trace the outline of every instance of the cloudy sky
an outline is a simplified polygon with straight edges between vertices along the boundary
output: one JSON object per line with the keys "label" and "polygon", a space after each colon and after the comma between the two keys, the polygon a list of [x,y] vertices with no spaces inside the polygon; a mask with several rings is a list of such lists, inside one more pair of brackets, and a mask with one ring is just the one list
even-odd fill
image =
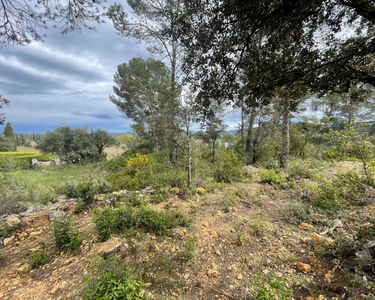
{"label": "cloudy sky", "polygon": [[[63,35],[56,29],[48,29],[44,42],[34,42],[26,46],[9,46],[5,48],[0,48],[0,93],[12,102],[2,110],[7,120],[11,122],[16,132],[28,133],[37,132],[44,132],[62,125],[92,129],[102,128],[112,132],[124,132],[129,131],[131,122],[109,101],[109,96],[112,92],[113,78],[117,65],[137,56],[150,56],[142,44],[137,43],[133,40],[118,36],[110,23],[96,25],[96,31],[87,30],[80,33],[75,32]],[[231,130],[237,123],[235,114],[231,114],[225,117]]]}

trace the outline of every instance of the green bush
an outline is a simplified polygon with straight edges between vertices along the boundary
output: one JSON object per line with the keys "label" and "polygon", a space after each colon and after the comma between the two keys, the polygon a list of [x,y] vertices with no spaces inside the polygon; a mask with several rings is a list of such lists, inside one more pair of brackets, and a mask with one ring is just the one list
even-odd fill
{"label": "green bush", "polygon": [[116,257],[110,257],[109,259],[105,259],[97,257],[93,263],[92,261],[90,273],[84,277],[84,287],[82,293],[82,298],[89,300],[137,300],[144,299],[144,291],[142,285],[135,277],[129,269]]}
{"label": "green bush", "polygon": [[188,222],[187,218],[179,212],[171,211],[166,212],[162,211],[159,212],[143,206],[138,208],[129,207],[125,208],[105,208],[96,212],[94,216],[94,222],[99,235],[99,239],[103,241],[109,238],[112,233],[120,233],[128,229],[137,228],[143,228],[152,232],[158,235],[165,235],[168,229],[179,226],[186,226]]}
{"label": "green bush", "polygon": [[48,255],[46,250],[42,249],[37,249],[39,250],[32,250],[29,256],[29,263],[32,269],[34,269],[38,268],[46,263],[48,259]]}
{"label": "green bush", "polygon": [[304,178],[309,179],[317,179],[318,177],[316,170],[314,170],[310,162],[305,160],[295,160],[290,162],[288,170],[288,173],[291,178],[298,179]]}
{"label": "green bush", "polygon": [[218,152],[213,168],[213,175],[214,179],[218,182],[222,182],[229,183],[235,181],[241,180],[243,177],[243,170],[242,163],[239,157],[235,153],[234,151],[230,150],[223,150]]}
{"label": "green bush", "polygon": [[151,197],[151,202],[154,203],[159,203],[163,202],[171,196],[171,194],[169,190],[167,189],[159,189],[159,190],[152,194]]}
{"label": "green bush", "polygon": [[292,224],[298,225],[299,223],[304,222],[310,222],[311,220],[311,215],[310,210],[308,206],[301,202],[296,201],[288,204],[282,211],[283,218],[285,219]]}
{"label": "green bush", "polygon": [[279,170],[271,169],[260,169],[260,172],[259,172],[261,179],[261,183],[276,185],[281,186],[285,186],[287,182],[286,183],[285,173]]}
{"label": "green bush", "polygon": [[289,288],[287,286],[284,280],[280,277],[278,277],[274,274],[270,274],[265,278],[259,279],[257,283],[258,289],[254,299],[259,300],[276,300],[274,299],[283,300],[294,299],[293,291]]}
{"label": "green bush", "polygon": [[58,249],[63,250],[74,251],[78,250],[81,244],[82,239],[79,233],[73,225],[71,220],[67,218],[59,218],[53,221],[53,230],[54,240],[56,245]]}
{"label": "green bush", "polygon": [[329,211],[334,211],[343,208],[344,204],[344,202],[340,195],[340,194],[336,186],[331,183],[325,183],[320,186],[318,190],[318,193],[316,197],[313,201],[314,206],[315,206],[321,209]]}
{"label": "green bush", "polygon": [[341,173],[337,174],[334,180],[334,184],[338,189],[340,194],[348,203],[353,204],[361,204],[363,200],[362,197],[366,190],[366,186],[368,185],[368,180],[366,176],[362,176],[357,173],[353,171],[348,171]]}

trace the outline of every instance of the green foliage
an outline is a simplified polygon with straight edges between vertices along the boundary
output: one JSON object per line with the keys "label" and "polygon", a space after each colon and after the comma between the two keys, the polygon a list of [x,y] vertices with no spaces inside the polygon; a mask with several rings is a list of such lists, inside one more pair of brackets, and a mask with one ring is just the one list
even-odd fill
{"label": "green foliage", "polygon": [[59,188],[57,192],[64,195],[69,198],[77,198],[87,205],[91,204],[94,200],[94,197],[96,194],[107,193],[110,191],[108,186],[106,183],[94,181],[86,181],[88,182],[73,183],[69,183]]}
{"label": "green foliage", "polygon": [[196,248],[197,240],[198,239],[194,236],[189,236],[185,242],[183,250],[179,253],[177,259],[180,261],[185,263],[191,260],[194,256],[194,252]]}
{"label": "green foliage", "polygon": [[375,239],[375,216],[374,216],[370,218],[369,218],[368,222],[364,222],[364,224],[358,229],[356,237],[359,240],[371,240]]}
{"label": "green foliage", "polygon": [[163,202],[171,196],[171,194],[169,190],[167,189],[159,189],[159,190],[152,194],[151,197],[151,202],[154,203],[159,203]]}
{"label": "green foliage", "polygon": [[11,138],[0,136],[0,152],[7,152],[16,151],[16,144],[14,139],[12,138]]}
{"label": "green foliage", "polygon": [[340,195],[340,194],[337,188],[334,184],[330,183],[326,183],[319,186],[318,194],[317,195],[313,202],[314,206],[315,206],[321,209],[333,212],[344,207],[344,202]]}
{"label": "green foliage", "polygon": [[282,211],[283,218],[287,220],[291,223],[297,225],[302,222],[310,222],[311,220],[311,215],[309,207],[305,204],[301,202],[297,201],[296,201],[289,203]]}
{"label": "green foliage", "polygon": [[236,229],[236,233],[235,244],[238,246],[243,246],[245,243],[245,239],[244,232],[242,230],[238,229],[237,231]]}
{"label": "green foliage", "polygon": [[51,132],[47,132],[38,146],[43,152],[50,153],[56,153],[60,158],[62,160],[69,163],[76,163],[84,161],[87,162],[92,162],[99,161],[105,157],[105,155],[103,151],[105,146],[114,143],[114,139],[107,133],[101,130],[89,132],[82,129],[72,129],[68,127],[60,127]]}
{"label": "green foliage", "polygon": [[213,167],[213,175],[214,179],[218,182],[222,182],[229,183],[235,181],[241,180],[243,177],[243,170],[242,163],[238,156],[236,155],[234,151],[230,150],[221,150],[218,151],[216,160]]}
{"label": "green foliage", "polygon": [[0,226],[0,238],[5,238],[10,236],[22,225],[14,226],[9,226],[8,224],[4,224],[1,228]]}
{"label": "green foliage", "polygon": [[14,134],[12,126],[10,123],[11,122],[7,122],[4,128],[4,137],[10,139],[14,139]]}
{"label": "green foliage", "polygon": [[52,156],[47,154],[43,154],[36,152],[2,152],[0,155],[0,171],[4,172],[8,172],[17,170],[30,169],[32,168],[31,161],[32,159],[36,159],[40,161],[44,161],[51,160]]}
{"label": "green foliage", "polygon": [[184,187],[186,184],[186,176],[184,170],[178,167],[173,168],[160,161],[162,160],[155,155],[147,154],[146,155],[137,153],[137,154],[130,156],[123,156],[114,159],[106,164],[106,167],[110,172],[107,179],[113,190],[127,189],[130,190],[140,190],[149,186],[152,186],[157,189],[163,189],[167,187]]}
{"label": "green foliage", "polygon": [[259,300],[276,300],[274,299],[283,300],[289,300],[294,299],[293,291],[288,287],[283,279],[273,274],[269,274],[266,278],[259,279],[257,284],[258,288],[254,299]]}
{"label": "green foliage", "polygon": [[74,251],[78,250],[81,244],[82,240],[81,236],[74,226],[71,220],[67,218],[59,218],[53,221],[53,230],[54,240],[56,245],[59,250],[70,251]]}
{"label": "green foliage", "polygon": [[144,291],[141,283],[137,281],[131,270],[122,263],[119,258],[114,256],[108,259],[104,259],[100,257],[97,257],[92,261],[89,274],[84,277],[84,285],[82,293],[82,299],[93,300],[139,300],[144,299]]}
{"label": "green foliage", "polygon": [[261,214],[255,214],[250,217],[249,224],[250,230],[252,235],[256,237],[262,237],[266,236],[269,232],[271,228],[271,226],[265,219],[264,221],[264,216]]}
{"label": "green foliage", "polygon": [[324,244],[324,243],[320,246],[317,252],[318,256],[323,257],[327,259],[339,259],[343,260],[345,259],[352,258],[355,256],[356,248],[356,241],[349,237],[343,235],[339,235],[335,237],[333,245]]}
{"label": "green foliage", "polygon": [[46,250],[42,249],[38,249],[36,250],[32,250],[29,256],[29,263],[32,269],[34,269],[38,268],[43,265],[48,261],[48,254]]}
{"label": "green foliage", "polygon": [[138,208],[129,207],[125,208],[107,208],[97,211],[94,216],[94,222],[99,235],[99,240],[105,240],[109,238],[112,233],[120,233],[128,229],[137,228],[143,228],[152,232],[158,235],[165,235],[168,229],[179,226],[186,226],[188,223],[188,219],[181,213],[173,211],[166,211],[168,212],[161,211],[159,212],[143,206]]}
{"label": "green foliage", "polygon": [[284,172],[280,170],[270,169],[260,169],[260,171],[259,173],[261,178],[261,182],[267,184],[277,185],[278,186],[285,187],[287,183],[286,180],[285,174]]}
{"label": "green foliage", "polygon": [[304,178],[307,179],[317,179],[318,177],[316,170],[314,170],[310,161],[306,160],[294,160],[289,163],[288,172],[288,173],[291,178],[298,179]]}
{"label": "green foliage", "polygon": [[362,197],[366,190],[368,183],[368,178],[360,175],[353,171],[348,171],[346,172],[338,173],[334,179],[334,184],[338,189],[340,194],[348,203],[353,204],[362,204]]}

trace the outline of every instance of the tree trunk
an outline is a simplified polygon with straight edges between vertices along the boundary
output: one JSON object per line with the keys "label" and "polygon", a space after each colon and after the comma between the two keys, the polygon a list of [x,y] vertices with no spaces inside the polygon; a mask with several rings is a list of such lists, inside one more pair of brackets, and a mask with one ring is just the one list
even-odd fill
{"label": "tree trunk", "polygon": [[244,123],[245,113],[243,100],[242,98],[241,105],[241,126],[240,130],[241,138],[241,152],[242,156],[243,164],[246,164],[246,154],[245,156],[246,150],[245,145],[244,128]]}
{"label": "tree trunk", "polygon": [[190,123],[189,121],[186,128],[188,148],[188,166],[187,171],[188,183],[188,187],[191,187],[192,183],[192,153],[191,144],[191,140],[190,127],[189,129]]}
{"label": "tree trunk", "polygon": [[216,139],[213,139],[212,142],[212,163],[214,163],[216,158]]}
{"label": "tree trunk", "polygon": [[251,107],[249,122],[247,134],[246,144],[246,148],[245,148],[247,155],[247,162],[253,162],[254,154],[254,126],[256,115],[256,109],[253,105],[253,107]]}
{"label": "tree trunk", "polygon": [[289,133],[290,113],[290,109],[289,102],[287,102],[283,105],[282,118],[282,147],[280,159],[280,166],[285,169],[288,167],[289,151],[289,147],[290,137]]}

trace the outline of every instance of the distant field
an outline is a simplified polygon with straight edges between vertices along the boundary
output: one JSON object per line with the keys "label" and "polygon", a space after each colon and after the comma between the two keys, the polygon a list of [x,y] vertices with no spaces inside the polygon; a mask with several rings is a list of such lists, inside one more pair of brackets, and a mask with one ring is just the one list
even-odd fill
{"label": "distant field", "polygon": [[1,200],[0,207],[0,215],[6,212],[7,206],[11,206],[13,202],[21,203],[24,207],[29,207],[37,205],[53,198],[56,194],[56,189],[68,183],[81,182],[87,180],[101,179],[105,174],[99,164],[87,164],[85,165],[74,165],[52,166],[42,169],[38,169],[20,170],[8,172],[0,172],[0,196]]}

